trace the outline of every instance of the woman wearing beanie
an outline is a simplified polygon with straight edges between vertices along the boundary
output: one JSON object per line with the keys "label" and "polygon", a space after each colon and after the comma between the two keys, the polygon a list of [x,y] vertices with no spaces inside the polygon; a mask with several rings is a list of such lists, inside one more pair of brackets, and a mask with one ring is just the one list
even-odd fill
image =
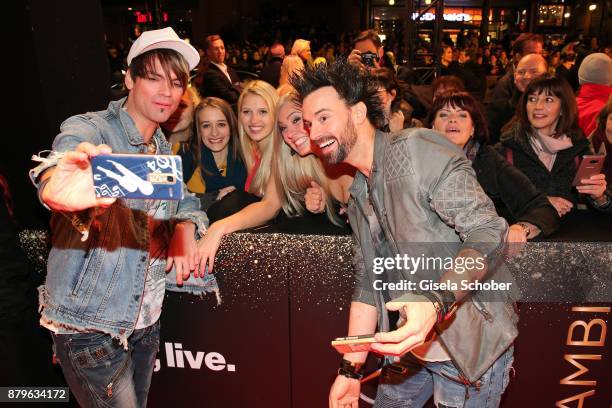
{"label": "woman wearing beanie", "polygon": [[581,85],[576,99],[578,111],[578,123],[585,135],[589,135],[596,129],[596,116],[603,108],[612,92],[612,59],[607,55],[603,53],[594,53],[587,56],[582,62],[578,71],[578,78]]}

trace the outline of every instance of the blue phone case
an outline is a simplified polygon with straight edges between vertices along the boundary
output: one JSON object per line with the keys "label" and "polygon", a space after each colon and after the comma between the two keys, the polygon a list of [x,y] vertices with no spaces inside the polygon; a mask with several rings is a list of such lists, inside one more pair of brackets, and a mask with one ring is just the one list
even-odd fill
{"label": "blue phone case", "polygon": [[96,156],[91,159],[95,191],[96,197],[105,197],[164,200],[179,200],[183,199],[182,172],[181,156],[167,155],[113,154]]}

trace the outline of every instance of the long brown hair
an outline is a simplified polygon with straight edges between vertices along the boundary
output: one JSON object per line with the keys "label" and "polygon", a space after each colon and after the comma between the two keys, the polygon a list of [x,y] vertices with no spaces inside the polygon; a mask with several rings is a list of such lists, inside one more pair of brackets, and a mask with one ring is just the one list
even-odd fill
{"label": "long brown hair", "polygon": [[[227,121],[230,131],[230,138],[229,142],[232,147],[232,154],[235,159],[241,158],[240,145],[238,138],[238,134],[237,119],[230,105],[225,101],[216,97],[206,97],[196,106],[194,113],[194,119],[196,130],[196,136],[194,156],[196,159],[196,163],[201,163],[201,150],[203,146],[199,114],[206,108],[211,108],[218,109],[224,116]],[[202,167],[205,172],[209,172],[207,170]],[[241,159],[244,163],[244,158]]]}

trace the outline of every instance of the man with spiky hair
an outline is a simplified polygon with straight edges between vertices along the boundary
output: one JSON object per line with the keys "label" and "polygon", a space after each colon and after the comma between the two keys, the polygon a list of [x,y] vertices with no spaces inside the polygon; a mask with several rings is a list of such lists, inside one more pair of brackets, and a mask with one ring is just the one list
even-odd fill
{"label": "man with spiky hair", "polygon": [[[513,351],[512,345],[517,333],[515,316],[504,293],[500,302],[478,301],[477,295],[452,287],[461,280],[471,284],[491,272],[494,259],[507,233],[507,223],[496,214],[494,206],[479,185],[470,163],[462,151],[440,134],[429,129],[408,129],[389,135],[376,129],[383,114],[375,83],[358,68],[343,60],[329,65],[306,67],[301,76],[290,79],[302,102],[304,122],[309,129],[311,142],[320,149],[319,154],[330,163],[346,162],[358,170],[351,190],[348,213],[354,236],[354,258],[356,283],[350,310],[348,336],[369,335],[378,330],[370,350],[383,355],[401,357],[397,359],[388,357],[381,376],[375,407],[402,406],[421,407],[433,396],[438,407],[497,407],[507,382]],[[399,254],[448,258],[456,261],[447,269],[434,271],[437,282],[449,282],[448,289],[393,290],[389,285],[406,281],[421,282],[432,273],[421,268],[412,272],[397,267],[375,268],[378,259],[394,259]],[[368,351],[345,353],[329,397],[330,407],[358,407],[361,372]],[[390,311],[400,312],[396,331],[388,315]],[[459,260],[476,262],[474,268],[459,270]]]}
{"label": "man with spiky hair", "polygon": [[199,209],[199,200],[187,192],[181,201],[96,198],[90,158],[103,154],[117,153],[134,154],[171,154],[171,147],[165,139],[159,125],[167,120],[177,108],[188,83],[189,71],[199,63],[198,52],[169,28],[143,32],[133,44],[127,58],[129,67],[125,79],[128,97],[110,103],[106,110],[73,116],[62,124],[50,156],[36,159],[42,163],[30,172],[43,204],[52,210],[51,229],[53,238],[45,284],[40,289],[41,324],[52,332],[54,350],[67,382],[80,405],[86,407],[145,407],[159,344],[159,323],[166,281],[166,271],[175,265],[177,285],[188,278],[196,263],[196,234],[204,235],[208,218]]}

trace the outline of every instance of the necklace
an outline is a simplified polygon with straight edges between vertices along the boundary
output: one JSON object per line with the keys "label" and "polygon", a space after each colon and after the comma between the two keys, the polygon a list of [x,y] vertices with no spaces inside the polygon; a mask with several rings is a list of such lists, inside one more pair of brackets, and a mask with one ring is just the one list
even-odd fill
{"label": "necklace", "polygon": [[151,155],[155,155],[157,152],[157,144],[154,137],[152,137],[149,143],[145,144],[144,147],[144,151],[143,153]]}

